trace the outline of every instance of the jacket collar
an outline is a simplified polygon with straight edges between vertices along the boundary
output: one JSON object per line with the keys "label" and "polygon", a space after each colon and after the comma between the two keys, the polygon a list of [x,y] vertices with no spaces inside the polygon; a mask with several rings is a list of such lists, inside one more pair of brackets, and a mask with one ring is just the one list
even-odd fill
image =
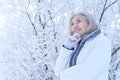
{"label": "jacket collar", "polygon": [[80,40],[80,44],[78,45],[76,49],[73,53],[70,59],[69,66],[70,67],[74,65],[76,65],[76,63],[77,57],[84,46],[87,41],[94,38],[95,37],[101,33],[101,30],[100,29],[96,29],[95,31],[91,33],[87,36],[81,41]]}

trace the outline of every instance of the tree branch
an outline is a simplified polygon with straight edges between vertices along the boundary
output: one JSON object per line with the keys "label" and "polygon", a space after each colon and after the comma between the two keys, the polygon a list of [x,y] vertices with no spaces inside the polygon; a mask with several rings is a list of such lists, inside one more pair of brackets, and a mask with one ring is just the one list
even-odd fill
{"label": "tree branch", "polygon": [[30,0],[28,0],[28,2],[27,9],[28,9],[30,4]]}
{"label": "tree branch", "polygon": [[120,48],[120,47],[117,48],[117,49],[112,52],[112,57]]}
{"label": "tree branch", "polygon": [[42,22],[41,17],[39,14],[39,19],[40,25],[41,25],[43,29],[45,29],[46,23],[47,22]]}
{"label": "tree branch", "polygon": [[115,3],[119,1],[120,0],[117,0],[108,5],[105,9],[107,9],[111,6],[115,4]]}
{"label": "tree branch", "polygon": [[99,21],[100,23],[102,20],[102,18],[106,9],[105,9],[107,2],[107,0],[105,0],[105,2],[102,13],[101,14]]}
{"label": "tree branch", "polygon": [[35,32],[36,37],[38,35],[37,32],[37,31],[34,24],[31,19],[29,14],[27,13],[29,12],[26,13],[31,23],[31,25],[32,25]]}
{"label": "tree branch", "polygon": [[101,22],[104,14],[107,9],[111,6],[115,4],[115,3],[119,1],[120,0],[117,0],[113,2],[107,6],[106,6],[108,1],[106,0],[104,6],[100,17],[99,22]]}

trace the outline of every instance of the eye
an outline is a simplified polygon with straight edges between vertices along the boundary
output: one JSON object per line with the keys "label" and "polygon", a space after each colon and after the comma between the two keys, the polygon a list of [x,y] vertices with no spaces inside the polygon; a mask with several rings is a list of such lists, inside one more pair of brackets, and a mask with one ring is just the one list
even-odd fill
{"label": "eye", "polygon": [[78,22],[81,22],[81,20],[78,20]]}
{"label": "eye", "polygon": [[71,23],[71,26],[75,25],[73,24],[75,23]]}

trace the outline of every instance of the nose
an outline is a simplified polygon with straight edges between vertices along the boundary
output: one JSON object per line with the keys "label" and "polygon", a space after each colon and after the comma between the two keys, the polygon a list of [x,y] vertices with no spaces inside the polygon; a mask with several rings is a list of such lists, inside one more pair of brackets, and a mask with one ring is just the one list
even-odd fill
{"label": "nose", "polygon": [[78,28],[78,24],[76,22],[73,26],[73,28],[77,29]]}

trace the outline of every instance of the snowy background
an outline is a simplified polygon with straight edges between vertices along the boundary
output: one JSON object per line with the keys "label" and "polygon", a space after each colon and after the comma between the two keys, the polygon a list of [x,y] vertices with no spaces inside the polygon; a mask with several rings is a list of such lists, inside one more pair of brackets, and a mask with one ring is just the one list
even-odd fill
{"label": "snowy background", "polygon": [[77,12],[86,10],[90,12],[95,18],[102,30],[106,35],[112,42],[112,57],[110,71],[109,76],[109,80],[120,80],[120,0],[0,0],[0,80],[59,80],[59,78],[54,75],[54,67],[56,59],[63,41],[69,34],[68,28],[69,29],[68,25],[69,19],[72,14]]}

